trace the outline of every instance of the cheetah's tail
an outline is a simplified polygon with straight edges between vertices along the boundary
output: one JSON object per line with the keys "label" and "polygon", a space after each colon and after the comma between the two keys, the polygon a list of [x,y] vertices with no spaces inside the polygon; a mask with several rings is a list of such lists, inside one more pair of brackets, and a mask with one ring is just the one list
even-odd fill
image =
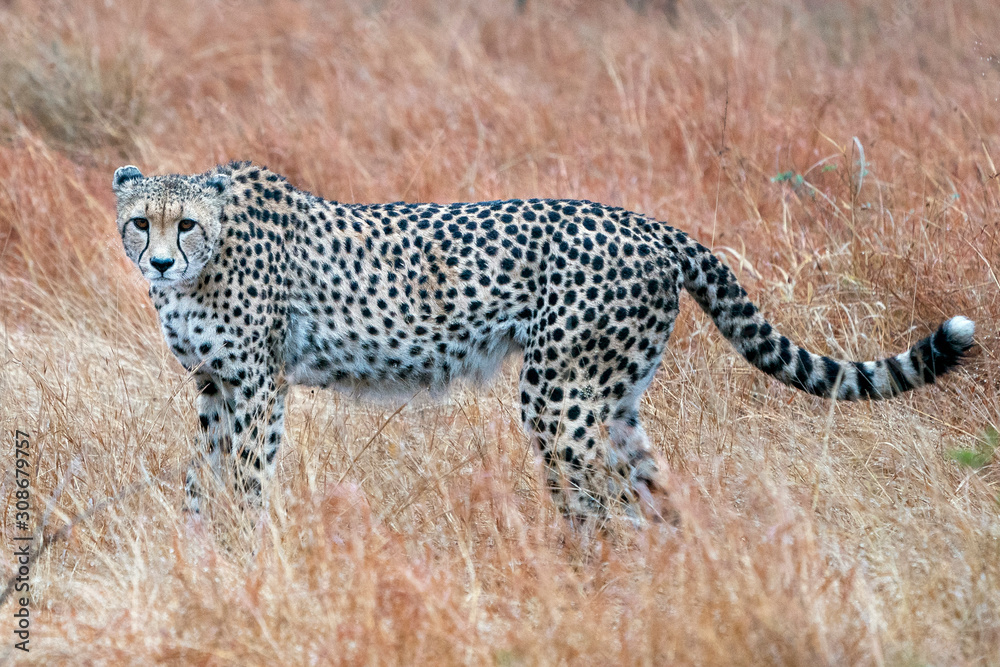
{"label": "cheetah's tail", "polygon": [[705,247],[689,239],[680,244],[678,256],[684,276],[683,284],[728,340],[752,365],[786,384],[815,395],[840,400],[877,399],[888,398],[933,382],[940,376],[957,366],[973,344],[974,322],[962,316],[953,317],[942,324],[935,333],[921,340],[906,352],[879,361],[857,362],[835,360],[809,352],[775,331],[752,303],[729,269]]}

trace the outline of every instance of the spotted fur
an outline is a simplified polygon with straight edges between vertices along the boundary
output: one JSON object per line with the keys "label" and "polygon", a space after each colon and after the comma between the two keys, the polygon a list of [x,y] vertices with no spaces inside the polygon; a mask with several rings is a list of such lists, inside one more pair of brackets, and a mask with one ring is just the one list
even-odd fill
{"label": "spotted fur", "polygon": [[[687,289],[724,335],[750,363],[784,383],[818,396],[847,400],[886,398],[927,384],[956,365],[972,344],[973,322],[956,316],[904,354],[873,362],[847,362],[813,354],[778,333],[750,301],[730,270],[702,245],[670,226],[633,212],[586,201],[532,199],[454,204],[341,204],[298,190],[277,174],[250,163],[231,163],[197,176],[144,176],[133,166],[115,172],[119,227],[126,252],[146,277],[170,349],[196,379],[205,452],[218,473],[229,461],[246,504],[258,504],[263,482],[271,476],[282,433],[285,394],[291,384],[336,388],[357,395],[409,395],[422,388],[439,393],[459,378],[486,379],[509,354],[521,353],[520,400],[523,424],[542,459],[555,500],[571,517],[602,517],[615,505],[637,518],[657,485],[657,464],[639,418],[639,399],[655,374],[676,319],[680,289]],[[199,510],[198,476],[188,474],[189,508]]]}

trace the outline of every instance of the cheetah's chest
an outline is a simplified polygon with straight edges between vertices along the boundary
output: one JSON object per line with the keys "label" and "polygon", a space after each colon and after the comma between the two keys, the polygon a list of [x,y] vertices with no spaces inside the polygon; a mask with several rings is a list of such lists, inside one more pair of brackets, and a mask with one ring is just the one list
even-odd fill
{"label": "cheetah's chest", "polygon": [[154,295],[154,302],[158,311],[162,331],[171,351],[182,365],[189,370],[193,370],[202,365],[206,355],[202,352],[211,346],[206,331],[207,324],[206,317],[200,308],[196,308],[193,299],[172,295]]}

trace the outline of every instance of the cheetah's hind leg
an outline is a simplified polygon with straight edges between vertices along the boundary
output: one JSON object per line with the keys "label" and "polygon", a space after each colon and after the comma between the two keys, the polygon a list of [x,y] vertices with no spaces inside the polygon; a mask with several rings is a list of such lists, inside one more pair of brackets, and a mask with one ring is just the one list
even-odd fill
{"label": "cheetah's hind leg", "polygon": [[619,405],[608,425],[608,433],[610,441],[608,466],[612,475],[621,480],[628,494],[634,494],[643,518],[657,523],[666,522],[676,527],[679,523],[679,515],[670,501],[665,480],[665,465],[657,456],[651,446],[648,436],[639,419],[637,406]]}
{"label": "cheetah's hind leg", "polygon": [[556,505],[575,526],[605,528],[616,518],[624,519],[636,527],[647,521],[676,523],[676,514],[669,505],[659,466],[644,430],[639,422],[635,401],[624,401],[594,396],[592,387],[575,387],[568,391],[558,385],[532,384],[531,380],[545,374],[526,362],[521,381],[522,415],[524,426],[544,465],[546,482]]}

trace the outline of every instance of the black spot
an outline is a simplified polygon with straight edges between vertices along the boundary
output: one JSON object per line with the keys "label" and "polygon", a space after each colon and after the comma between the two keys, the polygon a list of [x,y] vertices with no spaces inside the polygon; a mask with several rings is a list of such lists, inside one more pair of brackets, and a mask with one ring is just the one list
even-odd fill
{"label": "black spot", "polygon": [[867,371],[861,362],[852,362],[856,371],[857,377],[858,392],[861,397],[868,399],[877,398],[881,397],[874,387],[871,374]]}
{"label": "black spot", "polygon": [[840,373],[840,364],[829,357],[823,356],[822,360],[824,367],[826,384],[828,388],[830,392],[836,384]]}

